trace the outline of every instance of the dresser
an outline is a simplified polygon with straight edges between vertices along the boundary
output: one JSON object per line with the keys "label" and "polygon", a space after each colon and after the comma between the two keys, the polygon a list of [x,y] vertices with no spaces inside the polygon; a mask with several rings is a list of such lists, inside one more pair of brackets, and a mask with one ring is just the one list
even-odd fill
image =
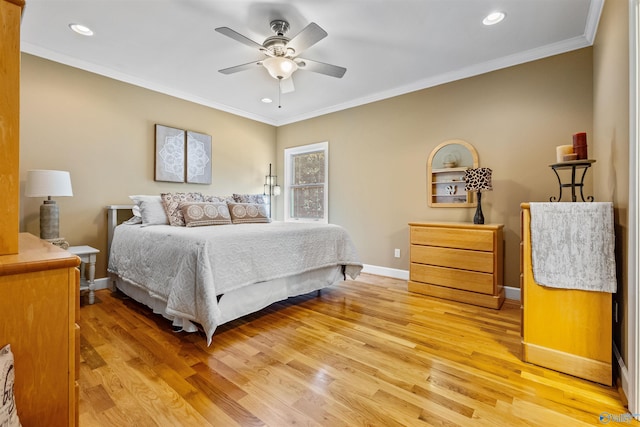
{"label": "dresser", "polygon": [[495,309],[499,309],[504,301],[503,276],[503,261],[504,253],[503,224],[442,223],[422,222],[410,222],[410,279],[408,283],[409,291]]}
{"label": "dresser", "polygon": [[0,0],[0,151],[0,192],[2,196],[0,207],[0,255],[18,253],[19,209],[20,182],[19,171],[19,135],[20,121],[19,117],[20,107],[20,29],[21,15],[24,4],[24,0]]}
{"label": "dresser", "polygon": [[0,256],[0,309],[2,320],[0,324],[0,347],[10,343],[15,360],[15,380],[14,389],[17,412],[23,426],[65,427],[78,425],[79,329],[78,325],[79,305],[79,271],[76,267],[80,264],[80,258],[29,233],[19,233],[19,253]]}
{"label": "dresser", "polygon": [[521,264],[522,356],[524,361],[610,386],[612,385],[612,297],[610,293],[548,287],[540,285],[534,279],[532,263],[531,231],[530,226],[531,216],[529,203],[522,203],[521,208]]}

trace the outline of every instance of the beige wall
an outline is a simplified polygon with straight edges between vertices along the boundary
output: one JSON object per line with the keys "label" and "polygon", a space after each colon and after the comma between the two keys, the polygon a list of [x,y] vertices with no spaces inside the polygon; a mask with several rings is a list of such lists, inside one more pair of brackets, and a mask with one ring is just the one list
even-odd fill
{"label": "beige wall", "polygon": [[[58,169],[70,171],[74,196],[56,198],[60,211],[60,234],[73,245],[90,245],[101,250],[98,260],[96,277],[106,277],[106,204],[130,204],[128,196],[134,194],[158,194],[164,191],[200,191],[207,194],[228,194],[234,192],[261,192],[268,165],[276,160],[275,144],[276,130],[271,126],[103,77],[23,53],[21,79],[21,147],[20,152],[21,194],[24,194],[24,181],[28,169]],[[155,123],[201,132],[212,136],[212,185],[203,185],[154,182],[154,127]],[[21,229],[39,236],[39,207],[43,200],[21,196]]]}
{"label": "beige wall", "polygon": [[629,36],[628,22],[629,16],[627,1],[607,1],[600,19],[597,37],[594,44],[594,117],[595,157],[604,166],[595,170],[594,190],[598,200],[614,201],[616,229],[616,255],[619,291],[615,298],[619,305],[619,313],[620,323],[614,326],[614,338],[620,350],[624,360],[628,362],[628,344],[626,340],[628,325],[624,315],[628,292],[628,262],[626,249],[628,244],[629,198]]}
{"label": "beige wall", "polygon": [[[572,133],[584,131],[592,138],[592,48],[577,51],[447,84],[278,128],[277,136],[279,157],[287,147],[328,140],[330,155],[330,199],[329,220],[349,229],[365,264],[408,270],[408,221],[457,221],[472,222],[475,210],[471,208],[431,208],[426,205],[426,161],[432,149],[445,140],[462,139],[472,144],[478,152],[480,166],[493,168],[493,191],[483,195],[483,209],[486,223],[505,223],[506,254],[505,281],[506,286],[519,287],[519,203],[527,201],[547,201],[558,192],[557,180],[548,165],[555,162],[555,146],[572,143]],[[403,251],[400,260],[393,257],[394,247]],[[593,169],[606,168],[606,164],[596,163]],[[282,218],[282,206],[278,206],[278,215]],[[282,175],[282,160],[277,174]],[[591,195],[590,185],[584,193]]]}
{"label": "beige wall", "polygon": [[[105,204],[128,203],[128,194],[194,190],[217,194],[236,191],[260,192],[268,162],[276,164],[279,177],[283,177],[282,151],[287,147],[328,140],[330,144],[330,221],[348,228],[365,264],[404,270],[408,269],[408,221],[472,221],[474,208],[428,208],[426,197],[426,161],[433,147],[448,139],[464,139],[476,147],[481,166],[493,168],[494,190],[482,197],[486,222],[505,223],[506,250],[505,284],[519,287],[519,202],[544,201],[557,194],[558,184],[548,165],[555,161],[555,146],[570,143],[572,134],[581,130],[592,134],[592,48],[588,48],[277,128],[24,54],[22,68],[22,110],[21,179],[32,168],[62,169],[71,171],[75,197],[58,199],[61,211],[61,234],[73,244],[88,244],[106,251]],[[153,125],[157,123],[203,132],[213,136],[213,185],[207,186],[153,182]],[[22,198],[21,230],[38,234],[38,210],[41,200]],[[99,257],[97,278],[105,276],[105,255]],[[277,217],[282,219],[282,202],[275,202]],[[393,258],[393,248],[401,248],[401,259]]]}

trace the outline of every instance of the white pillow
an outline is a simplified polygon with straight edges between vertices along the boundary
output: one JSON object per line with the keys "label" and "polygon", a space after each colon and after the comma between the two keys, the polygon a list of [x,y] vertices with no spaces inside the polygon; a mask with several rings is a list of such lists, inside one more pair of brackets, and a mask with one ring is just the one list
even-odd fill
{"label": "white pillow", "polygon": [[164,225],[169,224],[169,221],[165,211],[161,196],[159,195],[133,195],[129,198],[139,207],[140,214],[142,219],[142,226],[157,225]]}
{"label": "white pillow", "polygon": [[14,388],[15,377],[14,358],[8,343],[0,351],[0,384],[3,392],[0,399],[0,426],[15,427],[20,427],[21,425],[18,417],[15,403]]}

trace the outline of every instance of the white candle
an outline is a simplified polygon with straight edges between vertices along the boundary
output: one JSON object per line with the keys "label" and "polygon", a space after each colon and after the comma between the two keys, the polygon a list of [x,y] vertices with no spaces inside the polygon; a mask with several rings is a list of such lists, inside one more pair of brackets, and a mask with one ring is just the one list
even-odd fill
{"label": "white candle", "polygon": [[573,152],[573,145],[562,145],[556,147],[557,162],[559,163],[564,161],[564,156],[568,154],[572,154]]}

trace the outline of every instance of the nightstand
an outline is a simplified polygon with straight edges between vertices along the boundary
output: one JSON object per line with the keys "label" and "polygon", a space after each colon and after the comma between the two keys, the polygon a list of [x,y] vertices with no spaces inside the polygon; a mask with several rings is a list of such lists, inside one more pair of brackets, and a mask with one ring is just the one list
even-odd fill
{"label": "nightstand", "polygon": [[[93,304],[95,299],[94,291],[95,283],[94,285],[96,255],[100,252],[99,250],[89,246],[70,246],[67,250],[80,258],[81,262],[80,267],[80,291],[89,290],[89,304]],[[88,265],[88,275],[85,273]]]}

